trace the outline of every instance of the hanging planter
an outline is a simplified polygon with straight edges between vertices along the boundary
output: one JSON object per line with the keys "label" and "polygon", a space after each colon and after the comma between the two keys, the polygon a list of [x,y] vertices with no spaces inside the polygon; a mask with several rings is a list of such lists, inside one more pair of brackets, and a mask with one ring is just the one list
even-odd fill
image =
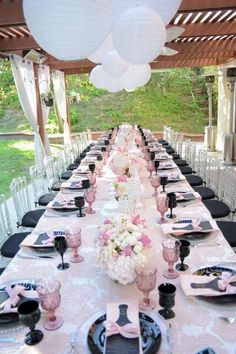
{"label": "hanging planter", "polygon": [[48,107],[52,107],[54,102],[54,99],[51,93],[49,92],[47,93],[45,93],[41,95],[41,99],[44,104]]}

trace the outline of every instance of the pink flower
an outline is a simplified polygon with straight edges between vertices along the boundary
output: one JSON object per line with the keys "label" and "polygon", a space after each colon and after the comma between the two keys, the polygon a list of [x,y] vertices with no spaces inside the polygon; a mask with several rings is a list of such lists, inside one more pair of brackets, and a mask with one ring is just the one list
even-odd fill
{"label": "pink flower", "polygon": [[143,234],[142,233],[140,240],[138,241],[141,241],[144,247],[148,247],[151,246],[151,241],[150,239],[147,235]]}
{"label": "pink flower", "polygon": [[118,183],[127,182],[127,177],[125,176],[118,176],[117,179]]}
{"label": "pink flower", "polygon": [[106,220],[105,219],[103,223],[104,225],[108,224],[112,224],[111,220],[107,219]]}
{"label": "pink flower", "polygon": [[109,233],[105,231],[105,233],[104,231],[101,235],[101,239],[104,243],[105,245],[106,243],[106,242],[109,238],[110,237],[110,233]]}
{"label": "pink flower", "polygon": [[144,225],[145,220],[140,217],[140,215],[134,215],[136,216],[131,216],[131,222],[135,225]]}
{"label": "pink flower", "polygon": [[132,255],[132,250],[131,246],[126,247],[123,251],[122,254],[123,255],[126,257],[128,257]]}

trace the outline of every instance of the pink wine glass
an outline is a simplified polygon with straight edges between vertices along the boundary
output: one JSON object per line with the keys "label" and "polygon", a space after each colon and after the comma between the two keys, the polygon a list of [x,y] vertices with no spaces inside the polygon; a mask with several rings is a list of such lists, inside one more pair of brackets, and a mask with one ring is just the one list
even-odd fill
{"label": "pink wine glass", "polygon": [[181,243],[177,240],[171,239],[169,239],[162,242],[163,251],[162,249],[162,251],[163,257],[166,262],[168,262],[168,270],[167,270],[163,272],[163,276],[169,279],[173,279],[178,277],[179,276],[177,272],[175,271],[173,267],[174,263],[178,261],[180,253],[180,247]]}
{"label": "pink wine glass", "polygon": [[157,212],[158,211],[159,211],[161,215],[161,217],[158,223],[161,224],[166,222],[165,214],[168,210],[169,204],[169,199],[166,194],[159,194],[156,199]]}
{"label": "pink wine glass", "polygon": [[78,254],[78,249],[81,245],[81,229],[79,228],[77,228],[73,230],[69,230],[65,232],[66,239],[68,247],[72,249],[73,254],[70,260],[73,263],[78,263],[84,260],[83,256],[82,256]]}
{"label": "pink wine glass", "polygon": [[96,187],[95,188],[96,182],[96,173],[89,173],[88,176],[90,183],[90,184],[94,190]]}
{"label": "pink wine glass", "polygon": [[103,176],[102,175],[102,170],[103,166],[102,161],[97,161],[96,164],[96,170],[98,174],[99,177]]}
{"label": "pink wine glass", "polygon": [[48,313],[48,318],[44,321],[43,325],[45,329],[50,330],[54,330],[62,326],[63,320],[61,316],[56,316],[55,314],[55,310],[59,307],[61,299],[60,290],[61,285],[59,281],[55,280],[40,280],[37,285],[37,290],[42,309],[46,310]]}
{"label": "pink wine glass", "polygon": [[148,161],[147,168],[150,173],[149,179],[150,178],[152,177],[152,174],[155,168],[154,165],[153,161],[149,160],[151,161]]}
{"label": "pink wine glass", "polygon": [[144,296],[144,297],[141,301],[140,299],[139,305],[140,309],[154,309],[156,305],[156,302],[152,299],[149,298],[149,295],[150,291],[154,290],[154,289],[156,285],[156,276],[157,270],[156,266],[152,265],[142,265],[136,267],[135,270],[137,276],[136,277],[136,284],[138,289],[143,292]]}
{"label": "pink wine glass", "polygon": [[153,188],[154,186],[154,193],[152,195],[153,197],[157,197],[158,193],[157,194],[157,190],[160,185],[160,179],[159,175],[152,175],[151,180],[151,184]]}
{"label": "pink wine glass", "polygon": [[84,197],[86,202],[87,202],[89,206],[85,209],[85,212],[88,214],[94,214],[95,212],[95,211],[92,207],[93,202],[95,201],[95,197],[96,193],[94,189],[95,188],[91,188],[87,189],[84,193]]}

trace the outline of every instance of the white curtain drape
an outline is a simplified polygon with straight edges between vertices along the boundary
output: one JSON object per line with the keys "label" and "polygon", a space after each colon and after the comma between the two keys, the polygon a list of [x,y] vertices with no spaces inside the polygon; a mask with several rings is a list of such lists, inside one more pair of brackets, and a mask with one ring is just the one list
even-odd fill
{"label": "white curtain drape", "polygon": [[71,140],[70,129],[67,120],[67,108],[66,99],[65,80],[63,71],[55,70],[52,74],[54,90],[55,104],[56,104],[57,112],[64,123],[64,144],[69,144],[71,147]]}
{"label": "white curtain drape", "polygon": [[[38,69],[38,73],[39,87],[40,95],[45,93],[50,92],[50,70],[48,66],[44,65],[40,65]],[[44,147],[47,155],[51,155],[50,146],[48,136],[46,132],[46,126],[48,119],[49,115],[50,107],[48,107],[41,101],[42,112],[44,125],[45,135]]]}
{"label": "white curtain drape", "polygon": [[10,60],[16,86],[20,102],[27,119],[31,126],[33,130],[35,137],[35,154],[36,162],[42,169],[44,168],[43,161],[46,154],[41,138],[39,134],[39,128],[37,124],[37,114],[36,93],[34,72],[33,63],[20,57],[16,55],[11,55]]}

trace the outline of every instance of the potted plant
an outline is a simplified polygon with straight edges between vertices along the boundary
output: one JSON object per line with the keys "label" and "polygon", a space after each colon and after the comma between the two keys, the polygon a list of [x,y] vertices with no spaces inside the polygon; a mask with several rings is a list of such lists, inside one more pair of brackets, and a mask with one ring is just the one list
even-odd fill
{"label": "potted plant", "polygon": [[41,99],[44,104],[48,107],[52,107],[53,105],[53,101],[54,99],[52,94],[49,90],[49,92],[44,92],[46,93],[41,94]]}

